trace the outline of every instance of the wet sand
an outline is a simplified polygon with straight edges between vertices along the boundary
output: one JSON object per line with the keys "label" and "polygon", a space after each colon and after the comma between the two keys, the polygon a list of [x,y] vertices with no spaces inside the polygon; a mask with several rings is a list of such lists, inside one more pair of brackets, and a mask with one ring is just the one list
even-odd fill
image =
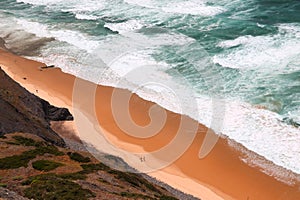
{"label": "wet sand", "polygon": [[[158,171],[151,172],[149,174],[184,192],[189,193],[203,199],[237,199],[274,200],[278,199],[291,200],[300,200],[300,176],[278,166],[279,174],[284,173],[284,177],[279,178],[291,181],[291,185],[278,180],[278,177],[268,175],[261,171],[265,170],[256,166],[249,165],[241,160],[250,155],[262,159],[263,158],[247,150],[242,146],[224,137],[220,138],[210,153],[204,159],[199,159],[198,154],[206,133],[208,129],[201,124],[197,124],[197,133],[191,146],[186,150],[182,156],[171,165]],[[72,101],[73,96],[74,84],[79,81],[85,86],[86,92],[96,87],[95,99],[95,106],[91,105],[91,100],[85,96],[83,91],[81,101],[76,103],[76,107],[90,123],[90,126],[100,125],[106,138],[117,147],[129,151],[136,153],[143,153],[152,152],[163,147],[171,141],[177,133],[180,122],[182,116],[166,110],[166,121],[163,125],[162,129],[153,137],[142,139],[128,135],[117,124],[113,114],[111,104],[113,92],[119,92],[124,95],[124,98],[119,98],[117,103],[126,105],[126,96],[131,94],[129,91],[100,85],[96,86],[92,83],[78,79],[72,75],[64,73],[59,68],[40,69],[44,64],[19,57],[0,50],[0,66],[14,79],[33,93],[47,100],[54,105],[64,107],[68,107],[73,114]],[[148,111],[152,107],[157,104],[142,99],[136,95],[132,95],[129,104],[129,110],[134,122],[141,126],[145,126],[151,122]],[[87,132],[79,131],[81,137],[92,141],[94,136],[88,131]],[[138,159],[134,161],[134,156],[125,161],[129,163],[133,162],[140,162]],[[197,123],[191,119],[187,118],[191,124]],[[144,133],[137,132],[131,134],[138,135]],[[122,110],[118,115],[123,116]],[[92,127],[86,127],[86,130],[88,130]],[[99,144],[100,149],[104,147]],[[269,161],[264,161],[271,165]],[[237,145],[239,148],[232,147]]]}

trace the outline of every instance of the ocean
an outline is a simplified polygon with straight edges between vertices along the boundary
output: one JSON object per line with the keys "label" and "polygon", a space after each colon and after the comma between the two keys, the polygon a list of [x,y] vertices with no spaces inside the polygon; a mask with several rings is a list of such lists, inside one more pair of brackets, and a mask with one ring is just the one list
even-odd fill
{"label": "ocean", "polygon": [[[7,47],[17,54],[52,65],[56,65],[64,71],[100,84],[129,89],[143,98],[157,103],[170,110],[187,115],[212,128],[219,134],[226,136],[242,144],[246,147],[278,165],[300,174],[300,17],[300,0],[142,0],[0,0],[0,35],[6,42]],[[244,162],[253,162],[250,158]]]}

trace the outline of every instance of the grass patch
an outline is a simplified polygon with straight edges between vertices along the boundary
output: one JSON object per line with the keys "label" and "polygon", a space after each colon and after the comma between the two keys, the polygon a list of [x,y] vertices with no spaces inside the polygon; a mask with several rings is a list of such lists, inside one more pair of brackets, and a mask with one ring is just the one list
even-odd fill
{"label": "grass patch", "polygon": [[87,163],[91,161],[89,157],[85,157],[80,154],[76,152],[72,153],[73,152],[68,152],[68,156],[71,157],[69,158],[75,161],[83,163]]}
{"label": "grass patch", "polygon": [[63,166],[63,164],[61,163],[56,162],[48,160],[40,160],[33,162],[32,165],[33,168],[40,171],[44,171],[47,172],[55,169],[61,166]]}
{"label": "grass patch", "polygon": [[63,155],[64,155],[64,153],[59,151],[56,146],[40,146],[33,150],[31,150],[24,152],[20,155],[16,155],[8,157],[2,158],[0,160],[0,169],[14,169],[22,167],[26,167],[28,166],[28,162],[33,159],[38,155],[43,155],[46,153],[47,153],[58,156]]}
{"label": "grass patch", "polygon": [[25,185],[31,185],[23,191],[27,198],[31,198],[37,200],[42,200],[47,199],[52,200],[56,199],[63,200],[86,200],[90,198],[95,196],[91,191],[87,189],[83,189],[80,185],[69,180],[64,179],[54,174],[45,174],[31,177],[27,181],[22,184]]}

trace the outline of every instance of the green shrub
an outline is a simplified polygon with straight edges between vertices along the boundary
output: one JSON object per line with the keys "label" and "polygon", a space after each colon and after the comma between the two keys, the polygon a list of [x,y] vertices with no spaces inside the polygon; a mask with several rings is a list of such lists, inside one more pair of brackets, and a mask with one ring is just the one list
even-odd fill
{"label": "green shrub", "polygon": [[39,160],[34,162],[33,161],[32,165],[34,169],[41,171],[45,171],[47,172],[55,169],[61,166],[63,166],[63,164],[56,162],[48,160]]}
{"label": "green shrub", "polygon": [[43,145],[43,143],[42,142],[38,142],[30,138],[26,138],[22,136],[13,136],[13,137],[16,141],[17,144],[27,146],[33,146],[37,147]]}
{"label": "green shrub", "polygon": [[82,173],[88,174],[89,173],[93,173],[93,172],[101,170],[106,171],[110,170],[110,168],[104,164],[102,163],[98,163],[96,164],[82,164],[81,166],[83,169]]}
{"label": "green shrub", "polygon": [[69,158],[75,161],[83,163],[87,163],[91,161],[89,157],[85,157],[80,154],[76,152],[72,153],[73,152],[68,152],[68,156],[71,157]]}
{"label": "green shrub", "polygon": [[30,177],[27,181],[23,182],[23,185],[31,185],[23,191],[27,198],[38,200],[42,200],[47,199],[52,200],[56,199],[63,200],[85,200],[92,197],[95,197],[91,191],[87,189],[83,189],[80,185],[69,180],[64,179],[54,174],[44,174],[33,177]]}

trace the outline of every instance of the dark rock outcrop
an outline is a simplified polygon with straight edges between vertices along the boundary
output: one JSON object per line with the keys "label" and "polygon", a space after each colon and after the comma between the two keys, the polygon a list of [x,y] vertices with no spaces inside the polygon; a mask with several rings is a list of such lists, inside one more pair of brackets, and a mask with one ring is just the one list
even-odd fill
{"label": "dark rock outcrop", "polygon": [[43,109],[45,113],[48,120],[53,121],[71,121],[73,120],[73,116],[71,114],[68,109],[64,108],[58,108],[49,104],[49,102],[43,100],[41,101],[43,108]]}
{"label": "dark rock outcrop", "polygon": [[32,94],[25,89],[8,76],[4,72],[0,67],[0,135],[8,133],[18,132],[31,133],[37,135],[50,142],[56,145],[63,146],[65,145],[64,140],[55,132],[50,128],[50,121],[74,120],[69,111],[65,108],[58,108],[51,105],[46,101]]}

